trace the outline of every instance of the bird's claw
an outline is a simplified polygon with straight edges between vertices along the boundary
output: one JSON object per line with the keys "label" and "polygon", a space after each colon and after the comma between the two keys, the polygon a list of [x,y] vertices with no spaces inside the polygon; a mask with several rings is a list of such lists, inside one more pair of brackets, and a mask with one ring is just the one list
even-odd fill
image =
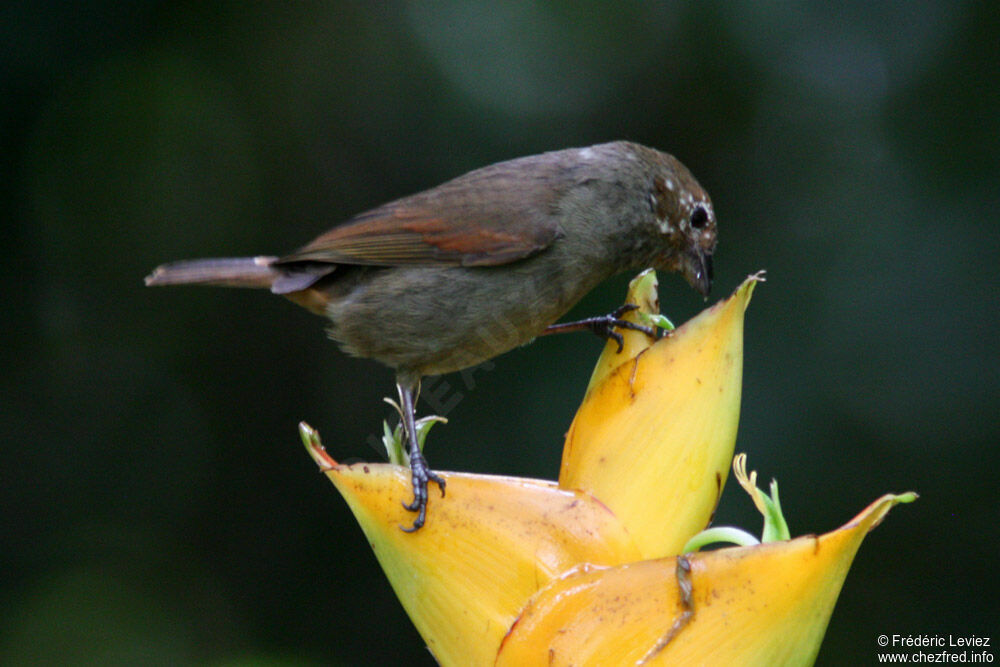
{"label": "bird's claw", "polygon": [[614,340],[618,346],[617,353],[622,353],[624,346],[623,335],[614,329],[618,328],[639,331],[653,338],[658,337],[655,329],[649,326],[641,325],[622,319],[623,315],[634,310],[638,309],[638,305],[626,303],[608,315],[601,317],[595,317],[588,321],[588,325],[594,333],[606,339]]}
{"label": "bird's claw", "polygon": [[422,455],[415,456],[411,455],[410,464],[412,476],[412,484],[414,499],[410,504],[402,503],[405,510],[412,512],[419,512],[411,527],[407,528],[400,528],[405,532],[414,532],[420,529],[425,523],[428,498],[428,488],[430,481],[435,483],[440,487],[441,497],[445,496],[446,481],[430,469]]}

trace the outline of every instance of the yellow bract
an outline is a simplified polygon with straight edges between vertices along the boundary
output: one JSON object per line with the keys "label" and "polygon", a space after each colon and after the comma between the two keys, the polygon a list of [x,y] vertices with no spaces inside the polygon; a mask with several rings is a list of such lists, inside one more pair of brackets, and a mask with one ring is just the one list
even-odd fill
{"label": "yellow bract", "polygon": [[627,527],[645,558],[676,554],[689,538],[707,525],[720,496],[734,451],[741,394],[744,311],[759,277],[748,278],[730,298],[710,308],[643,350],[635,357],[605,370],[621,356],[615,354],[616,346],[606,346],[591,386],[569,430],[564,448],[559,484],[562,488],[587,490],[607,505]]}
{"label": "yellow bract", "polygon": [[447,482],[446,499],[432,493],[426,526],[411,534],[399,529],[412,523],[412,514],[401,506],[411,492],[409,469],[389,464],[338,464],[324,454],[317,440],[309,450],[349,504],[396,593],[433,654],[444,665],[475,665],[492,663],[501,640],[531,595],[547,582],[582,561],[611,565],[638,560],[639,554],[627,533],[606,507],[584,493],[560,490],[551,482],[515,478],[440,472]]}
{"label": "yellow bract", "polygon": [[[504,641],[496,665],[536,665],[807,665],[813,662],[848,569],[864,537],[896,503],[912,500],[913,494],[883,496],[844,527],[820,537],[808,536],[787,541],[686,555],[690,571],[678,567],[678,558],[645,561],[612,568],[583,568],[559,578],[540,591],[528,606]],[[688,588],[688,594],[678,582],[678,574]]]}

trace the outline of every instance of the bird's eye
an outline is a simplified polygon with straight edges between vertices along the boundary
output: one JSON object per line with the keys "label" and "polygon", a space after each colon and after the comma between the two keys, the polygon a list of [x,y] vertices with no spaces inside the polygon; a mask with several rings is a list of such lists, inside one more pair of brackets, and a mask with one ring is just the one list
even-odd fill
{"label": "bird's eye", "polygon": [[690,219],[691,226],[697,229],[703,228],[708,221],[708,215],[706,211],[703,207],[699,206],[692,212]]}

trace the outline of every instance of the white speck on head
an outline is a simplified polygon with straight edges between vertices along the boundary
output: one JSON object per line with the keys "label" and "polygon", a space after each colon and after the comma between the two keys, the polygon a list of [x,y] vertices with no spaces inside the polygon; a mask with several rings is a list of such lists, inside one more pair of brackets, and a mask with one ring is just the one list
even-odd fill
{"label": "white speck on head", "polygon": [[[691,193],[689,192],[680,198],[679,205],[680,203],[682,209],[688,211],[692,210],[694,206],[694,199]],[[685,215],[679,221],[679,226],[682,231],[686,232],[689,227],[689,216]]]}
{"label": "white speck on head", "polygon": [[674,192],[676,189],[676,185],[673,179],[665,179],[664,184],[667,190]]}
{"label": "white speck on head", "polygon": [[586,160],[592,159],[594,156],[594,152],[591,147],[588,147],[580,149],[579,154],[579,158]]}
{"label": "white speck on head", "polygon": [[669,235],[673,233],[674,229],[669,219],[656,219],[657,225],[659,230],[662,234]]}

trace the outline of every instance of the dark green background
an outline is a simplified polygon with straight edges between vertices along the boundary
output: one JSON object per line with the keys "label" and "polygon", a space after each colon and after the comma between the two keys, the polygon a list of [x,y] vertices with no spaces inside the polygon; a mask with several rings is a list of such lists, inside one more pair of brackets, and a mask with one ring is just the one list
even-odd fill
{"label": "dark green background", "polygon": [[[862,546],[832,618],[820,658],[822,664],[874,663],[878,634],[999,634],[997,212],[1000,208],[999,13],[994,3],[934,2],[858,3],[599,2],[295,3],[193,2],[15,2],[0,10],[0,179],[5,225],[0,466],[0,663],[421,664],[431,663],[342,500],[305,454],[295,431],[299,419],[318,427],[334,457],[379,459],[366,440],[387,416],[392,374],[370,362],[346,358],[324,339],[322,321],[267,293],[201,289],[148,290],[141,279],[156,263],[181,257],[286,252],[353,213],[500,159],[624,137],[666,150],[683,159],[713,196],[720,226],[715,299],[728,294],[748,272],[768,269],[747,316],[743,413],[737,446],[766,480],[777,476],[793,534],[833,530],[886,491],[917,490],[921,500],[896,509]],[[561,442],[601,345],[584,335],[546,339],[503,356],[469,388],[457,376],[445,378],[459,402],[432,437],[428,457],[437,468],[555,477]],[[661,291],[664,312],[683,321],[704,305],[677,276],[666,276]],[[717,519],[758,530],[750,502],[729,486]],[[574,314],[605,313],[620,303],[626,276],[594,292]]]}

